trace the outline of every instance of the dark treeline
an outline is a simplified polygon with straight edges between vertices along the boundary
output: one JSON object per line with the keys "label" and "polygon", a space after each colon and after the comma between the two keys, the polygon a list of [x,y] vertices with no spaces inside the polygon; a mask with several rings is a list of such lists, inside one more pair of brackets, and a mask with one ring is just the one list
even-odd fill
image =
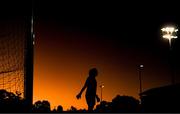
{"label": "dark treeline", "polygon": [[[85,109],[77,109],[76,107],[72,106],[67,110],[63,110],[63,107],[60,105],[55,108],[51,110],[51,106],[49,101],[45,100],[40,101],[40,100],[35,102],[32,107],[31,109],[27,109],[26,101],[22,98],[19,96],[22,94],[16,93],[8,92],[5,90],[0,90],[0,112],[28,112],[41,113],[52,112],[50,113],[68,112],[89,112]],[[158,110],[158,108],[157,106],[157,110],[154,110],[150,111],[150,106],[148,110],[144,109],[139,100],[138,100],[131,96],[123,96],[117,95],[117,96],[113,98],[111,102],[106,101],[102,101],[94,108],[93,112],[130,112],[128,113],[135,112],[165,112],[162,110]],[[162,109],[161,106],[162,105],[159,105],[159,109]],[[170,112],[175,112],[172,110],[170,110]],[[178,112],[178,110],[175,111]]]}
{"label": "dark treeline", "polygon": [[[101,104],[96,105],[96,106],[93,112],[141,112],[141,110],[140,105],[138,100],[130,96],[123,96],[117,95],[113,100],[112,98],[112,102],[103,101],[99,103]],[[33,106],[32,111],[35,112],[89,112],[85,109],[79,109],[79,111],[76,107],[72,106],[68,109],[69,110],[64,111],[62,106],[60,104],[56,109],[50,110],[50,103],[47,101],[37,101]]]}

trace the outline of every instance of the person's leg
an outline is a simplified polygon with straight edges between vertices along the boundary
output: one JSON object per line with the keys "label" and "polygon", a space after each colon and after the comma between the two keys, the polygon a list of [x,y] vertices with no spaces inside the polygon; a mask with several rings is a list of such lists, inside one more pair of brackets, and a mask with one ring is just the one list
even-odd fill
{"label": "person's leg", "polygon": [[94,106],[88,105],[88,112],[93,112],[93,110]]}
{"label": "person's leg", "polygon": [[92,112],[95,104],[95,97],[90,96],[86,96],[86,101],[88,105],[88,112]]}

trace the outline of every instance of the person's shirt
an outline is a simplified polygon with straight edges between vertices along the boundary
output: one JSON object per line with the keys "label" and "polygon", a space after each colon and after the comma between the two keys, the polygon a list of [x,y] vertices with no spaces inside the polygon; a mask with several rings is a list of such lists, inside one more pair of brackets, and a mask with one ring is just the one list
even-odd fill
{"label": "person's shirt", "polygon": [[85,83],[87,87],[86,91],[86,95],[90,95],[95,96],[96,94],[97,81],[96,81],[95,77],[91,77],[89,76],[86,81],[86,83]]}

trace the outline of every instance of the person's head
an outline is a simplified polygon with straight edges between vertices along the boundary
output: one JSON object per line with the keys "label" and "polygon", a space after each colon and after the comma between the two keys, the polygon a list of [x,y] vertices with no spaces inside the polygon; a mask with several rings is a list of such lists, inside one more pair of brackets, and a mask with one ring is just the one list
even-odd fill
{"label": "person's head", "polygon": [[98,72],[96,68],[93,68],[89,70],[89,76],[96,77],[98,74]]}

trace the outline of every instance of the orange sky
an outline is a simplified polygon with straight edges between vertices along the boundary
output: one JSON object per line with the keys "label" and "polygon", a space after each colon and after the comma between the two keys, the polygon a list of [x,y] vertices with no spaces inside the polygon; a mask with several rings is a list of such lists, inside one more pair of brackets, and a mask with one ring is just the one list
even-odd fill
{"label": "orange sky", "polygon": [[[102,36],[95,35],[93,34],[89,34],[84,32],[76,31],[72,28],[68,30],[62,27],[58,27],[53,23],[43,23],[37,22],[35,29],[36,33],[35,55],[34,59],[35,61],[34,69],[34,102],[38,100],[48,100],[51,104],[51,109],[58,105],[62,105],[65,110],[73,106],[83,109],[83,108],[87,108],[84,95],[85,91],[82,95],[82,99],[78,100],[74,97],[78,94],[86,79],[88,75],[88,70],[93,67],[95,67],[99,70],[99,74],[97,78],[98,87],[97,92],[100,97],[100,84],[104,83],[105,87],[103,89],[103,99],[107,101],[111,101],[117,94],[122,95],[126,95],[133,96],[138,99],[139,86],[138,73],[137,69],[137,65],[143,63],[145,68],[142,74],[143,78],[143,90],[153,87],[156,87],[162,85],[166,85],[170,83],[168,75],[168,68],[164,61],[159,57],[154,56],[151,52],[147,52],[140,49],[134,49],[131,47],[126,47],[118,48],[117,44],[114,43],[113,40],[96,40],[99,39],[106,39]],[[149,58],[153,59],[155,61],[148,61]],[[165,77],[157,77],[162,74]],[[157,64],[155,66],[151,64]]]}
{"label": "orange sky", "polygon": [[[171,81],[170,72],[168,65],[168,40],[162,39],[159,33],[160,33],[161,25],[168,24],[165,22],[178,22],[177,26],[179,23],[178,13],[173,9],[163,13],[161,9],[157,11],[157,7],[159,9],[159,5],[152,10],[154,3],[148,7],[145,5],[141,5],[127,2],[127,4],[110,2],[101,2],[97,4],[89,2],[83,5],[80,3],[70,5],[69,2],[65,5],[65,4],[53,1],[53,2],[42,0],[44,1],[33,1],[34,3],[33,9],[35,17],[35,29],[34,27],[35,35],[34,69],[33,101],[35,102],[39,100],[49,100],[52,109],[61,104],[65,110],[73,106],[83,109],[87,107],[85,100],[84,93],[82,95],[82,99],[77,100],[76,97],[83,85],[88,75],[88,70],[93,67],[97,68],[99,72],[97,79],[97,93],[100,97],[100,84],[104,83],[103,94],[103,100],[110,101],[117,95],[126,95],[133,96],[138,99],[139,88],[138,65],[140,64],[144,64],[144,69],[142,73],[142,86],[144,90],[154,87],[157,87],[170,84]],[[24,15],[30,15],[29,10],[33,11],[26,5],[20,5],[17,1],[11,5],[11,9],[9,9],[9,1],[2,11],[7,10],[6,14],[9,20],[13,19],[14,14],[22,13]],[[177,64],[179,65],[179,56],[176,56]],[[180,72],[179,67],[177,69],[177,79]],[[178,37],[176,47],[179,47]],[[1,26],[2,30],[6,30],[5,28]],[[3,15],[1,20],[5,19]],[[179,52],[178,48],[175,53]],[[121,6],[128,6],[126,7],[119,7]],[[30,4],[27,1],[26,4]]]}

